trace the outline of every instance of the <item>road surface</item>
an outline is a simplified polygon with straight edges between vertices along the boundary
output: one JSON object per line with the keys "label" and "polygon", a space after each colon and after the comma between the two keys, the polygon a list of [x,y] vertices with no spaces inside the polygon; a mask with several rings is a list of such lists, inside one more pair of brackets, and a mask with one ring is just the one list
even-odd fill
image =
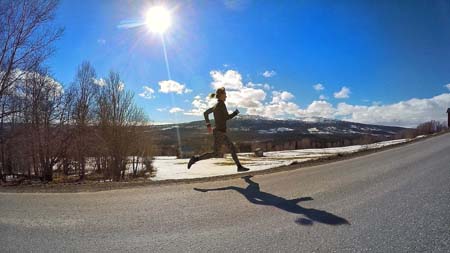
{"label": "road surface", "polygon": [[450,133],[392,149],[351,159],[296,170],[230,180],[201,183],[143,187],[91,193],[0,193],[0,252],[108,252],[112,251],[181,252],[330,252],[334,251],[343,252],[450,252]]}

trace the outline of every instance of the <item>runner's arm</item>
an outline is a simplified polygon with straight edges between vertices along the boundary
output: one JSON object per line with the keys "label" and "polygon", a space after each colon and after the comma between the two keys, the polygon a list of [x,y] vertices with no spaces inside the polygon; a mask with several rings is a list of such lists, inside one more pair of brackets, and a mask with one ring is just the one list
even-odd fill
{"label": "runner's arm", "polygon": [[222,109],[223,116],[224,114],[226,118],[228,120],[229,120],[235,117],[235,116],[240,112],[236,109],[233,113],[229,114],[227,109],[225,105],[225,103]]}
{"label": "runner's arm", "polygon": [[213,112],[214,111],[214,107],[208,109],[204,112],[204,116],[207,127],[210,127],[211,126],[209,118],[209,114]]}

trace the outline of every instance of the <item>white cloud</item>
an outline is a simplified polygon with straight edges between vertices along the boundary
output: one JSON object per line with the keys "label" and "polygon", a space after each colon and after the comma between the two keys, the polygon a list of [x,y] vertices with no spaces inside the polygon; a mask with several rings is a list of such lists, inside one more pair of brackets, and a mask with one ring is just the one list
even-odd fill
{"label": "white cloud", "polygon": [[349,98],[349,94],[351,93],[350,89],[344,86],[339,92],[334,93],[334,97],[340,99]]}
{"label": "white cloud", "polygon": [[292,115],[290,116],[295,116],[299,109],[298,105],[288,101],[294,98],[294,96],[292,93],[285,91],[272,91],[272,97],[271,102],[263,104],[263,101],[261,101],[261,105],[257,107],[251,108],[246,108],[248,114],[261,115],[267,117],[274,117]]}
{"label": "white cloud", "polygon": [[[272,92],[272,103],[265,102],[267,95],[265,90],[274,89],[268,84],[259,84],[250,82],[246,85],[243,84],[241,74],[234,70],[229,70],[225,72],[215,71],[210,72],[212,79],[211,85],[213,88],[224,87],[227,89],[227,107],[230,109],[239,108],[244,110],[243,113],[252,114],[256,114],[268,116],[287,114],[285,113],[291,114],[299,107],[293,103],[288,101],[295,97],[294,95],[286,91],[276,91]],[[192,102],[193,108],[189,111],[184,113],[187,115],[202,115],[204,111],[212,106],[216,103],[216,99],[202,99],[197,95]]]}
{"label": "white cloud", "polygon": [[321,83],[318,83],[312,87],[317,91],[320,91],[325,89],[323,85]]}
{"label": "white cloud", "polygon": [[284,117],[290,115],[290,116],[294,116],[298,113],[299,109],[298,105],[292,102],[280,101],[277,103],[267,103],[263,105],[265,106],[255,108],[251,108],[247,109],[247,113],[251,115],[259,115],[272,118],[279,117]]}
{"label": "white cloud", "polygon": [[[264,87],[264,85],[250,83],[246,86],[242,85],[241,75],[235,71],[228,71],[223,74],[217,71],[211,71],[211,75],[213,79],[211,86],[214,87],[220,87],[224,83],[228,84],[227,96],[227,108],[234,108],[249,109],[253,108],[264,107],[263,102],[266,98],[266,92],[262,89],[258,89],[253,87]],[[203,99],[197,95],[192,102],[192,109],[184,113],[186,115],[199,116],[203,115],[203,112],[216,104],[217,100],[206,97]],[[288,94],[283,94],[284,97],[289,96]],[[240,87],[239,89],[235,89],[235,87]],[[221,85],[217,83],[221,81]]]}
{"label": "white cloud", "polygon": [[353,105],[341,103],[336,107],[326,101],[314,101],[305,109],[301,109],[297,104],[280,99],[280,95],[275,93],[271,103],[265,104],[261,107],[248,109],[247,114],[260,115],[268,117],[311,117],[316,116],[320,117],[337,119],[338,118],[349,121],[370,124],[387,125],[407,127],[415,127],[419,124],[431,120],[446,121],[446,111],[450,104],[450,93],[443,94],[427,99],[412,99],[388,105],[383,105],[375,104],[371,106]]}
{"label": "white cloud", "polygon": [[249,82],[247,85],[247,87],[254,88],[259,87],[264,89],[265,90],[270,90],[274,88],[269,85],[270,84],[265,83],[267,84],[262,84]]}
{"label": "white cloud", "polygon": [[120,91],[124,90],[125,86],[125,84],[121,81],[119,81],[118,88],[119,92]]}
{"label": "white cloud", "polygon": [[160,112],[167,111],[167,108],[157,108],[156,110]]}
{"label": "white cloud", "polygon": [[276,91],[272,92],[272,104],[276,104],[283,101],[285,102],[294,98],[294,95],[292,93],[285,91],[280,92]]}
{"label": "white cloud", "polygon": [[94,79],[94,83],[101,87],[105,86],[106,85],[106,81],[102,78],[98,79]]}
{"label": "white cloud", "polygon": [[[105,86],[107,84],[105,80],[103,78],[97,79],[93,78],[92,80],[94,84],[95,84],[101,87]],[[117,88],[120,92],[121,91],[125,89],[125,84],[121,81],[119,81]]]}
{"label": "white cloud", "polygon": [[234,70],[229,70],[224,73],[220,71],[212,70],[210,74],[213,80],[211,84],[211,85],[214,89],[214,90],[221,87],[225,87],[226,89],[233,90],[238,90],[242,88],[243,88],[242,77],[240,73]]}
{"label": "white cloud", "polygon": [[329,98],[327,97],[326,96],[322,94],[322,95],[319,96],[319,99],[322,100],[326,100]]}
{"label": "white cloud", "polygon": [[242,75],[238,71],[232,70],[227,70],[226,72],[216,71],[211,71],[210,74],[212,78],[211,86],[215,89],[221,87],[225,87],[228,95],[227,102],[228,107],[237,107],[245,109],[259,107],[263,106],[263,102],[266,97],[266,92],[262,89],[256,88],[259,87],[266,89],[271,89],[270,85],[266,84],[257,84],[250,82],[244,86],[242,79]]}
{"label": "white cloud", "polygon": [[262,75],[267,78],[268,78],[272,77],[276,75],[276,72],[272,70],[267,70],[265,71],[264,71]]}
{"label": "white cloud", "polygon": [[[65,92],[63,86],[51,76],[42,73],[25,71],[19,69],[15,69],[10,72],[7,78],[8,78],[7,83],[4,88],[6,93],[10,93],[22,98],[26,95],[22,87],[27,83],[27,80],[37,79],[47,88],[49,88],[48,92],[50,96],[55,97],[60,97]],[[0,79],[4,78],[6,73],[0,70]]]}
{"label": "white cloud", "polygon": [[257,84],[250,82],[246,85],[249,87],[254,88],[259,86],[260,87],[263,85],[261,84]]}
{"label": "white cloud", "polygon": [[261,115],[267,117],[279,117],[283,118],[290,117],[316,117],[333,118],[336,111],[332,104],[325,101],[314,101],[305,109],[301,109],[296,103],[290,102],[283,100],[279,94],[273,94],[272,102],[260,108],[257,108],[253,110],[247,110],[248,114]]}
{"label": "white cloud", "polygon": [[265,91],[261,89],[257,89],[248,87],[245,87],[237,91],[228,91],[227,94],[227,103],[230,107],[251,108],[258,107],[262,106],[262,102],[266,99],[266,95]]}
{"label": "white cloud", "polygon": [[446,93],[427,99],[418,99],[414,98],[409,100],[387,105],[375,105],[369,106],[351,105],[344,103],[340,103],[337,107],[337,111],[336,116],[344,116],[345,121],[346,120],[363,123],[372,124],[391,125],[407,127],[415,127],[421,123],[432,120],[445,121],[446,119],[446,111],[450,104],[450,93]]}
{"label": "white cloud", "polygon": [[325,101],[321,100],[322,101],[313,101],[305,110],[301,110],[300,109],[296,116],[303,117],[316,117],[333,118],[336,111],[336,110],[337,109],[333,108],[333,105]]}
{"label": "white cloud", "polygon": [[296,103],[279,100],[274,96],[271,103],[263,105],[263,107],[251,109],[247,111],[248,114],[259,115],[272,118],[287,118],[308,117],[319,117],[332,118],[336,110],[331,104],[325,101],[314,101],[305,109],[301,109]]}
{"label": "white cloud", "polygon": [[446,85],[443,86],[450,90],[450,83]]}
{"label": "white cloud", "polygon": [[210,98],[206,97],[203,99],[198,95],[196,96],[195,96],[193,102],[192,100],[192,104],[193,108],[190,110],[186,112],[184,112],[185,115],[196,116],[203,116],[204,111],[208,110],[207,109],[212,107],[217,102],[213,99],[208,99]]}
{"label": "white cloud", "polygon": [[159,92],[164,93],[171,93],[171,92],[179,94],[188,93],[192,91],[192,90],[185,88],[187,87],[183,84],[181,84],[173,80],[163,80],[165,81],[161,81],[157,84],[159,84],[160,88]]}
{"label": "white cloud", "polygon": [[154,98],[154,95],[155,91],[151,88],[147,86],[143,86],[144,91],[138,95],[146,99],[150,99]]}
{"label": "white cloud", "polygon": [[173,114],[174,113],[183,112],[184,110],[178,107],[174,107],[170,109],[169,112],[169,113]]}

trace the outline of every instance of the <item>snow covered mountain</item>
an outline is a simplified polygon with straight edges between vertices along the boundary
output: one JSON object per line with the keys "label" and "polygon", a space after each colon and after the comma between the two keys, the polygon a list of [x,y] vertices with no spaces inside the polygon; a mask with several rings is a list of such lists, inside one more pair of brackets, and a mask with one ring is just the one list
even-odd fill
{"label": "snow covered mountain", "polygon": [[[231,132],[254,132],[264,135],[271,134],[284,133],[308,135],[308,134],[315,135],[365,135],[386,136],[386,137],[394,135],[403,130],[405,128],[397,127],[376,125],[372,125],[343,121],[318,117],[313,117],[293,119],[274,119],[260,116],[248,115],[236,116],[233,120],[228,121],[228,127]],[[196,121],[192,122],[178,124],[179,129],[197,129],[202,131],[206,130],[204,121]],[[165,131],[173,129],[177,126],[171,123],[171,125],[155,126],[158,129]]]}

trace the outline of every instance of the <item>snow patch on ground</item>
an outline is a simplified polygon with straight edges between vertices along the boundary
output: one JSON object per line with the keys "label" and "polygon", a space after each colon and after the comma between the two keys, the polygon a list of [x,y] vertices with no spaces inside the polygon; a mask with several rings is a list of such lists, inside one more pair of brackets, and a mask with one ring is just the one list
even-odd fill
{"label": "snow patch on ground", "polygon": [[[334,148],[316,149],[287,150],[283,151],[265,152],[263,157],[256,157],[251,153],[239,153],[238,156],[242,164],[247,167],[252,171],[260,171],[301,162],[313,160],[341,154],[348,154],[360,151],[374,149],[410,141],[409,139],[402,139],[398,140],[388,141],[364,145],[358,145]],[[235,165],[231,157],[228,153],[224,158],[216,158],[200,161],[195,164],[188,171],[187,166],[189,159],[178,159],[175,157],[154,157],[153,166],[157,171],[156,176],[151,179],[156,181],[160,180],[183,179],[202,178],[225,175],[230,175],[238,173]]]}
{"label": "snow patch on ground", "polygon": [[283,127],[279,127],[281,128],[275,128],[267,130],[258,130],[258,133],[263,134],[272,134],[280,132],[285,132],[294,131],[294,129]]}
{"label": "snow patch on ground", "polygon": [[325,131],[321,131],[318,129],[314,127],[315,128],[309,128],[308,131],[310,134],[331,134],[331,132]]}

